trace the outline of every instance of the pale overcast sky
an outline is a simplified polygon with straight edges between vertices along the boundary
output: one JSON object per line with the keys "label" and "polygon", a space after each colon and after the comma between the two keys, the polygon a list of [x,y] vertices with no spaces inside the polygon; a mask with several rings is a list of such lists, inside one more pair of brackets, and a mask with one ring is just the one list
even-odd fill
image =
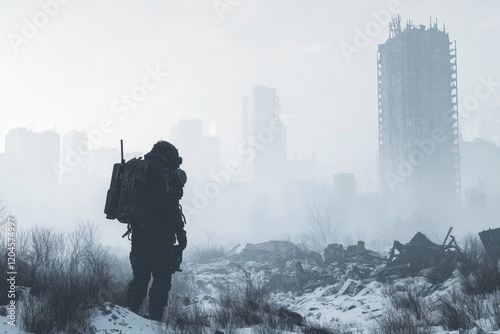
{"label": "pale overcast sky", "polygon": [[[129,150],[147,151],[158,138],[169,139],[171,124],[181,118],[202,118],[207,129],[213,120],[223,143],[223,161],[233,157],[241,137],[241,99],[256,84],[267,84],[276,87],[282,106],[297,116],[288,129],[288,156],[309,154],[315,148],[319,165],[334,165],[338,171],[365,173],[376,169],[377,127],[376,49],[389,36],[386,24],[348,63],[340,48],[341,43],[354,44],[356,29],[363,30],[375,21],[373,13],[389,9],[391,1],[275,0],[151,0],[141,1],[119,0],[66,0],[57,8],[49,7],[55,14],[45,23],[40,4],[50,0],[32,1],[2,0],[0,6],[0,143],[2,152],[6,131],[12,127],[31,126],[32,119],[38,131],[55,128],[61,134],[73,128],[90,130],[98,127],[101,119],[110,119],[114,128],[104,139],[107,146],[116,145],[120,137],[125,139]],[[459,89],[461,99],[473,93],[479,83],[478,78],[491,76],[500,82],[499,54],[500,18],[500,2],[496,0],[483,1],[441,0],[402,0],[399,4],[403,23],[410,18],[416,24],[429,24],[429,15],[445,24],[452,40],[457,40]],[[149,69],[159,67],[170,75],[122,120],[112,109],[113,102],[142,83]],[[16,54],[12,36],[24,36],[26,21],[33,22],[35,16],[43,25],[35,36],[24,39]],[[231,9],[219,14],[214,7],[217,2],[235,4]],[[499,93],[495,92],[484,105],[500,105]]]}

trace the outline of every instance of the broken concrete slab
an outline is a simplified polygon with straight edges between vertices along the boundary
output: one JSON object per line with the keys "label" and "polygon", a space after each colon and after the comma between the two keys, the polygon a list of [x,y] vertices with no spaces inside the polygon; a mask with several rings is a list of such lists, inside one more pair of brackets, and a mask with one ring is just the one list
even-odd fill
{"label": "broken concrete slab", "polygon": [[479,232],[479,236],[488,255],[496,260],[500,260],[500,228],[486,230]]}
{"label": "broken concrete slab", "polygon": [[360,282],[350,279],[348,279],[344,284],[340,290],[338,291],[338,295],[348,295],[352,297],[353,297],[359,293],[364,287],[364,285]]}

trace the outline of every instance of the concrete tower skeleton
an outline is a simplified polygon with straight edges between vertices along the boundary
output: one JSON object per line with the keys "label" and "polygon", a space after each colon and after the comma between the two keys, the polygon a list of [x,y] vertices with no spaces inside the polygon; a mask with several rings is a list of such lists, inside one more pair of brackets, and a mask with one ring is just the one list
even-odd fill
{"label": "concrete tower skeleton", "polygon": [[432,219],[441,219],[460,204],[460,172],[457,83],[456,43],[450,41],[448,34],[443,25],[443,30],[438,29],[437,21],[428,27],[422,25],[414,26],[411,21],[407,22],[405,29],[401,29],[401,20],[399,16],[391,22],[389,39],[383,44],[379,45],[377,57],[378,74],[379,167],[381,192],[390,212],[401,217],[407,217],[416,211]]}

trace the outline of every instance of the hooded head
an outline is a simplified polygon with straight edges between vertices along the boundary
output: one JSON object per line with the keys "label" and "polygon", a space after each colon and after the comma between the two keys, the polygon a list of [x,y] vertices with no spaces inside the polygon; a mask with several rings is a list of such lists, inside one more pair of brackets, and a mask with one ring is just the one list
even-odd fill
{"label": "hooded head", "polygon": [[182,157],[180,157],[177,148],[169,142],[160,140],[153,147],[150,153],[158,154],[164,157],[168,162],[172,168],[178,168],[182,163]]}

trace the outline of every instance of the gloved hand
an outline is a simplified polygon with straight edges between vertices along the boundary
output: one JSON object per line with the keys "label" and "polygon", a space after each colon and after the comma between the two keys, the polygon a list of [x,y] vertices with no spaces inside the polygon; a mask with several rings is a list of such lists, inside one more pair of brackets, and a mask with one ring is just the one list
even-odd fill
{"label": "gloved hand", "polygon": [[184,230],[183,233],[176,233],[178,243],[182,251],[183,250],[185,249],[187,245],[187,240],[186,233]]}

